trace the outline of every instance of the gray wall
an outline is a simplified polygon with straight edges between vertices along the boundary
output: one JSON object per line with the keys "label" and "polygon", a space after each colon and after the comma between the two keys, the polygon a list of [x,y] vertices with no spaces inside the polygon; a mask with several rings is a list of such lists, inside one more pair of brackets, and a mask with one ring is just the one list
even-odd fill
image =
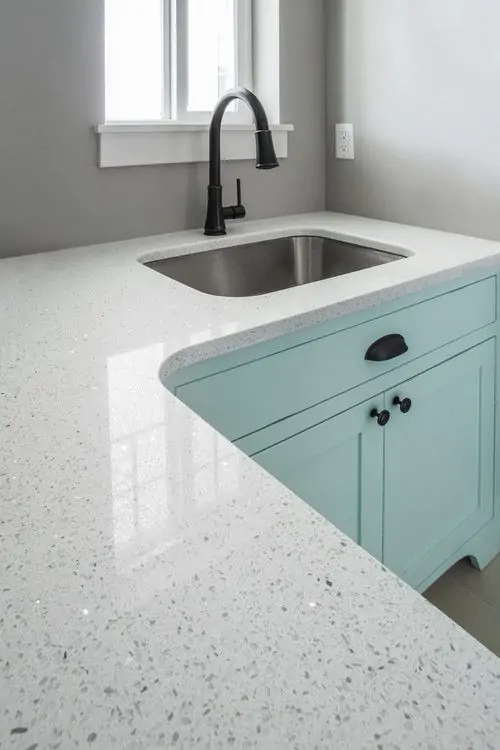
{"label": "gray wall", "polygon": [[[500,3],[488,0],[327,0],[327,92],[329,159],[327,186],[328,207],[337,210],[486,237],[500,239]],[[354,122],[356,129],[357,159],[353,162],[338,162],[333,159],[331,132],[335,121]]]}
{"label": "gray wall", "polygon": [[[103,0],[0,0],[0,257],[166,232],[202,225],[208,165],[172,165],[99,171],[96,165],[96,141],[90,127],[104,120]],[[324,0],[281,0],[282,119],[297,126],[290,140],[290,158],[275,172],[261,174],[249,163],[232,163],[224,166],[224,182],[231,191],[237,174],[242,176],[249,219],[323,209],[325,204]]]}

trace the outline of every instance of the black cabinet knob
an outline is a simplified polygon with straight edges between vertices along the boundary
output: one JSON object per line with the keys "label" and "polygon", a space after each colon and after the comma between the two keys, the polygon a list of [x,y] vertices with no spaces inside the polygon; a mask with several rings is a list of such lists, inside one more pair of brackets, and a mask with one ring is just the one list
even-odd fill
{"label": "black cabinet knob", "polygon": [[400,410],[403,414],[407,414],[411,410],[412,406],[412,402],[410,398],[405,398],[401,400],[398,396],[393,399],[393,406],[399,406]]}
{"label": "black cabinet knob", "polygon": [[375,408],[370,412],[370,417],[377,420],[377,424],[381,427],[385,427],[390,420],[391,416],[388,410],[384,410],[380,412]]}

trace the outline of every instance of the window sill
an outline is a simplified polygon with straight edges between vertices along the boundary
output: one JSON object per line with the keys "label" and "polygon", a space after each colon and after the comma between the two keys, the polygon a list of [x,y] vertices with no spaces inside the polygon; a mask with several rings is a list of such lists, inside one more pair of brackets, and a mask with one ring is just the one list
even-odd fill
{"label": "window sill", "polygon": [[[99,165],[102,168],[200,162],[209,162],[209,124],[200,124],[173,122],[163,123],[106,123],[95,128],[99,145]],[[254,126],[245,124],[229,124],[223,126],[222,155],[223,160],[251,160],[255,158]],[[294,130],[293,125],[281,125],[271,125],[277,158],[282,159],[288,157],[288,134]]]}

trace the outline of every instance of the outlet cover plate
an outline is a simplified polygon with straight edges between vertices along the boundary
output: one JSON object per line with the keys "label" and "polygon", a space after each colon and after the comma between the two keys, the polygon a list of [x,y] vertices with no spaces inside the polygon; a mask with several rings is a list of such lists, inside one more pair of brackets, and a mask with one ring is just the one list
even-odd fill
{"label": "outlet cover plate", "polygon": [[335,129],[336,158],[343,160],[352,160],[355,158],[354,139],[354,125],[351,123],[336,123]]}

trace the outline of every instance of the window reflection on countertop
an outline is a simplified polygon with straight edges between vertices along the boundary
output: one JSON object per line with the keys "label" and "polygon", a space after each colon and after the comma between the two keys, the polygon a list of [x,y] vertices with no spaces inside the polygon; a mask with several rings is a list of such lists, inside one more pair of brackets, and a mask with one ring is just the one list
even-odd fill
{"label": "window reflection on countertop", "polygon": [[182,540],[183,530],[209,510],[211,506],[236,492],[239,484],[239,461],[234,447],[164,389],[159,380],[158,372],[166,356],[164,344],[155,345],[108,358],[109,419],[113,505],[114,545],[118,565],[127,569],[145,563],[150,556],[156,556]]}

